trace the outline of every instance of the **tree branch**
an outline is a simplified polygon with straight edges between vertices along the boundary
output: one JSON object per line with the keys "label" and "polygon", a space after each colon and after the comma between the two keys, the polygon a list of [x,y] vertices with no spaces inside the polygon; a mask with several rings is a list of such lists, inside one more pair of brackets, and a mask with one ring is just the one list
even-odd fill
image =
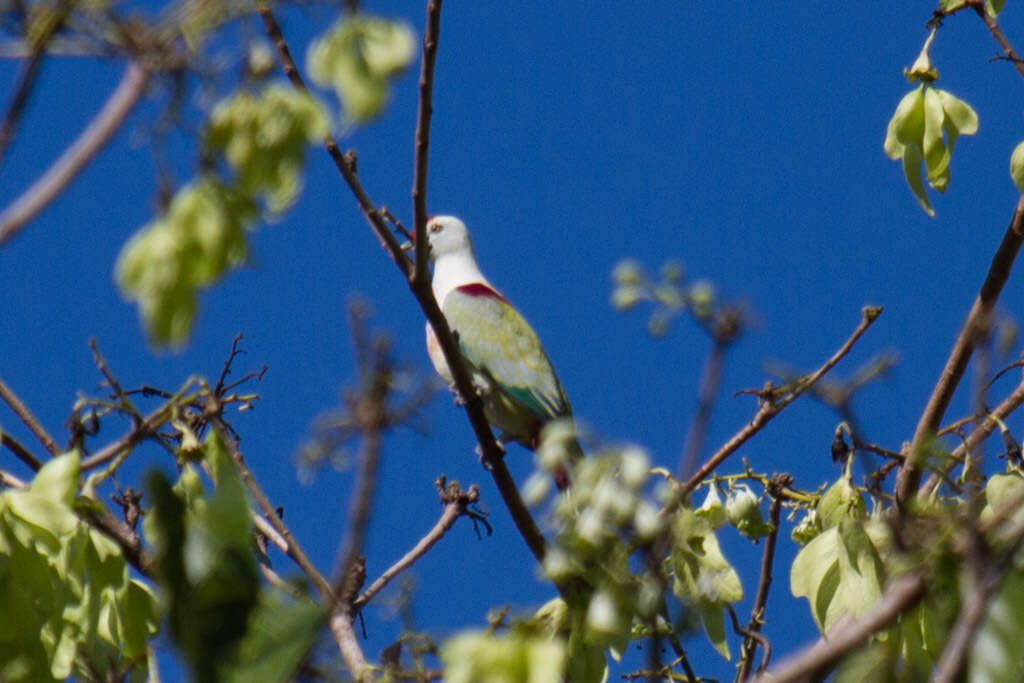
{"label": "tree branch", "polygon": [[426,238],[426,224],[427,220],[426,195],[430,130],[430,120],[432,113],[432,95],[435,61],[440,34],[440,13],[442,0],[428,0],[426,26],[423,41],[423,51],[419,84],[419,93],[417,123],[415,135],[415,156],[414,179],[412,193],[414,214],[415,258],[414,280],[418,282],[426,282],[430,279],[427,265],[428,257],[428,242]]}
{"label": "tree branch", "polygon": [[59,455],[61,450],[55,441],[28,408],[1,378],[0,381],[0,396],[40,442],[53,456]]}
{"label": "tree branch", "polygon": [[34,471],[42,467],[42,462],[37,459],[28,449],[13,437],[0,428],[0,444],[8,449],[25,464]]}
{"label": "tree branch", "polygon": [[878,604],[863,616],[850,622],[836,633],[831,633],[803,651],[784,660],[775,667],[754,678],[756,683],[783,683],[812,680],[815,675],[829,670],[843,656],[859,646],[872,634],[886,626],[919,601],[925,593],[927,585],[924,573],[917,569],[894,579]]}
{"label": "tree branch", "polygon": [[964,373],[980,334],[986,327],[991,313],[1010,274],[1013,263],[1024,239],[1024,195],[1018,201],[1009,225],[994,256],[985,279],[971,308],[918,423],[905,460],[897,476],[895,491],[897,501],[904,502],[916,491],[921,477],[920,463],[924,443],[936,433],[947,408]]}
{"label": "tree branch", "polygon": [[[769,516],[773,529],[766,540],[761,564],[759,581],[756,595],[747,629],[751,633],[759,633],[763,623],[768,594],[771,586],[775,551],[780,526],[782,498],[778,491],[793,482],[792,477],[788,475],[776,475],[771,481],[769,494],[773,497],[769,508]],[[736,681],[744,681],[749,677],[758,641],[749,634],[742,643]],[[766,650],[765,658],[758,670],[762,671],[767,667],[770,652]]]}
{"label": "tree branch", "polygon": [[457,491],[451,496],[446,490],[441,494],[446,498],[441,516],[430,531],[419,540],[415,546],[390,567],[365,590],[359,596],[353,604],[353,613],[357,613],[378,593],[389,584],[391,580],[410,567],[443,537],[463,514],[467,514],[467,505],[478,501],[479,488],[474,483],[467,492]]}
{"label": "tree branch", "polygon": [[814,372],[795,382],[783,398],[776,400],[765,399],[752,420],[740,430],[701,466],[676,492],[676,500],[681,501],[695,489],[706,476],[721,464],[724,460],[758,432],[780,412],[806,391],[839,362],[852,348],[856,342],[878,318],[882,311],[881,307],[865,306],[862,311],[862,319],[859,325],[839,349],[820,367]]}
{"label": "tree branch", "polygon": [[[408,282],[428,321],[433,328],[460,395],[465,399],[464,407],[481,450],[481,458],[493,477],[500,493],[520,533],[538,561],[542,561],[546,551],[545,540],[520,495],[514,480],[503,461],[503,454],[484,415],[482,401],[464,364],[453,334],[433,295],[429,281],[412,281],[413,266],[386,225],[382,216],[362,187],[354,170],[354,155],[350,154],[348,159],[342,156],[333,138],[329,136],[323,141],[328,151],[356,199],[363,214],[393,260]],[[306,86],[290,54],[290,50],[270,9],[263,0],[254,0],[268,35],[274,43],[285,72],[296,88],[306,92]]]}
{"label": "tree branch", "polygon": [[0,246],[17,234],[21,229],[56,198],[115,133],[143,94],[150,75],[147,69],[135,62],[131,62],[117,87],[97,114],[79,136],[38,180],[0,214]]}

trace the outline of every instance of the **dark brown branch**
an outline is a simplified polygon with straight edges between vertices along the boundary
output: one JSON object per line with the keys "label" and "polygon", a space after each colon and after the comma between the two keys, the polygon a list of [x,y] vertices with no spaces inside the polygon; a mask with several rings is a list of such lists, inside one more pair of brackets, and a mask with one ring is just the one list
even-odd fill
{"label": "dark brown branch", "polygon": [[862,644],[874,633],[885,627],[918,602],[925,594],[927,583],[923,572],[916,569],[893,580],[876,606],[863,616],[849,622],[843,627],[821,639],[812,646],[782,661],[775,667],[757,676],[754,680],[760,683],[783,683],[812,680],[816,674],[828,671],[845,655]]}
{"label": "dark brown branch", "polygon": [[1014,261],[1024,239],[1024,195],[1018,200],[1012,219],[994,256],[985,279],[960,332],[938,381],[918,422],[906,459],[897,476],[895,492],[898,502],[906,501],[916,490],[920,481],[922,449],[926,441],[936,433],[947,408],[964,373],[979,337],[986,327],[991,313],[1009,276]]}
{"label": "dark brown branch", "polygon": [[[777,492],[792,483],[792,476],[784,474],[772,478],[769,491],[772,498],[769,508],[769,516],[773,529],[766,540],[761,563],[757,592],[747,627],[747,631],[751,634],[760,632],[763,623],[768,594],[772,583],[775,549],[779,531],[781,516],[782,498]],[[744,681],[749,677],[758,640],[749,634],[742,643],[736,681]],[[764,658],[757,671],[762,672],[767,666],[770,660],[770,649],[766,648]]]}
{"label": "dark brown branch", "polygon": [[812,373],[795,382],[780,400],[763,400],[754,418],[731,438],[696,471],[676,492],[676,499],[681,501],[699,485],[701,481],[742,445],[757,433],[780,412],[811,387],[840,361],[852,348],[856,342],[878,318],[882,311],[881,307],[866,306],[862,311],[862,319],[859,325],[839,349],[820,367]]}
{"label": "dark brown branch", "polygon": [[[435,332],[460,395],[465,399],[464,407],[480,447],[482,460],[490,471],[520,533],[538,561],[542,561],[546,551],[545,540],[520,495],[514,480],[503,461],[503,454],[484,415],[482,401],[462,360],[453,334],[433,295],[429,281],[412,282],[413,266],[361,185],[354,169],[354,157],[344,158],[338,150],[336,142],[329,136],[323,142],[350,189],[356,197],[360,208],[372,228],[399,269],[410,283],[410,287]],[[269,7],[261,0],[256,0],[267,34],[274,43],[285,72],[296,88],[306,92],[306,87],[291,56],[289,48]]]}
{"label": "dark brown branch", "polygon": [[27,448],[13,437],[0,428],[0,444],[9,450],[25,464],[34,471],[42,467],[42,462],[37,459]]}
{"label": "dark brown branch", "polygon": [[414,214],[415,258],[414,281],[425,282],[429,280],[429,273],[427,265],[428,255],[428,242],[426,236],[426,224],[427,220],[426,197],[430,132],[430,119],[433,111],[432,100],[435,61],[440,34],[440,13],[442,0],[429,0],[427,4],[426,26],[423,41],[423,51],[419,84],[418,114],[415,136],[415,155],[414,178],[412,193]]}
{"label": "dark brown branch", "polygon": [[0,397],[29,429],[52,456],[60,455],[61,450],[55,441],[28,408],[5,382],[0,378]]}
{"label": "dark brown branch", "polygon": [[134,62],[129,65],[117,87],[97,114],[79,136],[38,180],[0,214],[0,246],[10,239],[61,193],[93,157],[109,140],[119,128],[141,97],[150,75],[147,69]]}

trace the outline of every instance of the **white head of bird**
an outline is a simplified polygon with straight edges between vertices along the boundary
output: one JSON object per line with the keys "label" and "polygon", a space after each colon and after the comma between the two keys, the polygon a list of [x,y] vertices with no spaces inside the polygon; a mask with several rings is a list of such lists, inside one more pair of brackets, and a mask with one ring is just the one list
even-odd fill
{"label": "white head of bird", "polygon": [[470,283],[479,283],[490,284],[480,270],[477,264],[469,232],[465,224],[455,216],[442,215],[433,217],[427,222],[427,237],[430,250],[430,257],[434,264],[432,286],[436,300],[441,304],[452,289]]}

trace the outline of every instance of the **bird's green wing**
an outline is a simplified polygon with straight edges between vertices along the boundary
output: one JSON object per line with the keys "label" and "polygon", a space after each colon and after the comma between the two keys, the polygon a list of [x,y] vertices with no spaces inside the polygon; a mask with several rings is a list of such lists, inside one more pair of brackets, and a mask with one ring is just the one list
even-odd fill
{"label": "bird's green wing", "polygon": [[504,391],[541,420],[546,421],[571,414],[571,409],[563,388],[537,335],[520,313],[501,295],[482,282],[454,288],[444,299],[442,309],[452,329],[457,333],[460,349],[467,362],[492,377]]}

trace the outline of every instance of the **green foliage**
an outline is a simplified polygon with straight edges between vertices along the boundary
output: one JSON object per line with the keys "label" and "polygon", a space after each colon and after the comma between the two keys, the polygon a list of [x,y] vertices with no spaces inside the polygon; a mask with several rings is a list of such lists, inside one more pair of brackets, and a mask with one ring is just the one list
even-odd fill
{"label": "green foliage", "polygon": [[326,34],[311,45],[307,54],[307,69],[311,79],[319,85],[333,87],[342,103],[349,119],[355,123],[363,122],[378,115],[388,100],[390,83],[410,62],[413,57],[416,43],[412,29],[405,22],[393,21],[377,17],[353,13],[336,23]]}
{"label": "green foliage", "polygon": [[712,523],[689,508],[681,508],[672,518],[672,552],[670,560],[673,573],[673,591],[684,603],[696,611],[711,642],[723,657],[730,658],[728,643],[725,637],[724,614],[725,605],[742,599],[743,591],[738,574],[722,553]]}
{"label": "green foliage", "polygon": [[170,634],[190,665],[197,681],[243,680],[270,680],[292,670],[309,646],[322,617],[319,609],[304,600],[286,606],[277,596],[261,592],[251,545],[250,515],[244,488],[217,432],[211,431],[205,442],[205,452],[217,487],[211,496],[204,496],[197,472],[187,464],[177,485],[173,486],[162,473],[152,472],[147,479],[153,506],[144,523],[144,530],[155,551],[157,572],[166,607]]}
{"label": "green foliage", "polygon": [[107,680],[122,671],[132,680],[144,680],[148,664],[148,642],[157,630],[157,603],[146,584],[132,578],[119,546],[80,520],[75,514],[80,458],[75,451],[49,461],[26,489],[0,492],[0,615],[0,680],[62,680],[73,675],[81,680]]}
{"label": "green foliage", "polygon": [[1010,175],[1019,190],[1024,194],[1024,140],[1014,148],[1011,156],[1010,165]]}
{"label": "green foliage", "polygon": [[886,575],[883,557],[888,547],[888,527],[880,521],[858,519],[855,515],[847,515],[835,525],[825,529],[800,550],[791,567],[790,582],[793,596],[808,598],[814,620],[823,634],[844,614],[861,615],[875,605],[881,595]]}
{"label": "green foliage", "polygon": [[737,485],[731,490],[725,506],[726,518],[740,533],[747,537],[755,540],[766,536],[773,531],[773,526],[765,521],[760,510],[760,501],[747,485]]}
{"label": "green foliage", "polygon": [[196,314],[198,290],[213,285],[231,268],[244,264],[248,251],[246,235],[258,218],[261,201],[271,213],[281,212],[293,202],[301,186],[301,172],[308,142],[322,138],[329,128],[325,114],[311,97],[286,86],[272,84],[259,96],[243,91],[215,106],[205,138],[210,151],[223,154],[234,176],[228,181],[210,172],[176,192],[165,214],[143,227],[123,246],[115,268],[116,281],[123,294],[139,303],[141,317],[152,342],[179,346],[187,340]]}
{"label": "green foliage", "polygon": [[902,159],[905,176],[913,194],[928,214],[934,217],[934,212],[926,192],[922,175],[923,163],[929,185],[940,192],[946,191],[950,178],[950,161],[955,141],[959,135],[974,134],[978,128],[978,116],[970,106],[950,93],[933,87],[932,83],[939,77],[927,53],[935,34],[934,29],[914,65],[906,72],[910,81],[921,81],[919,85],[903,97],[888,125],[884,148],[886,154],[894,160]]}
{"label": "green foliage", "polygon": [[197,306],[197,290],[214,284],[229,267],[234,267],[244,262],[247,252],[245,231],[257,214],[253,201],[210,174],[179,190],[166,213],[141,229],[122,248],[115,267],[115,277],[122,294],[138,302],[144,325],[151,339],[159,344],[182,345],[186,340],[191,330]]}
{"label": "green foliage", "polygon": [[1024,570],[1018,567],[1007,575],[988,607],[986,615],[978,631],[969,655],[969,682],[974,683],[992,683],[1024,680],[1024,654],[1020,645],[1024,638]]}
{"label": "green foliage", "polygon": [[566,661],[566,651],[563,642],[542,635],[517,632],[494,634],[488,631],[469,631],[454,636],[445,643],[441,651],[441,657],[445,664],[445,680],[449,683],[558,683],[563,680],[562,672]]}
{"label": "green foliage", "polygon": [[287,84],[276,83],[268,85],[260,94],[242,91],[219,103],[212,112],[206,136],[207,145],[214,151],[222,153],[235,174],[234,187],[240,194],[253,198],[263,198],[270,213],[279,213],[291,205],[301,189],[302,171],[307,145],[328,135],[329,123],[323,109],[310,95],[299,92]]}

